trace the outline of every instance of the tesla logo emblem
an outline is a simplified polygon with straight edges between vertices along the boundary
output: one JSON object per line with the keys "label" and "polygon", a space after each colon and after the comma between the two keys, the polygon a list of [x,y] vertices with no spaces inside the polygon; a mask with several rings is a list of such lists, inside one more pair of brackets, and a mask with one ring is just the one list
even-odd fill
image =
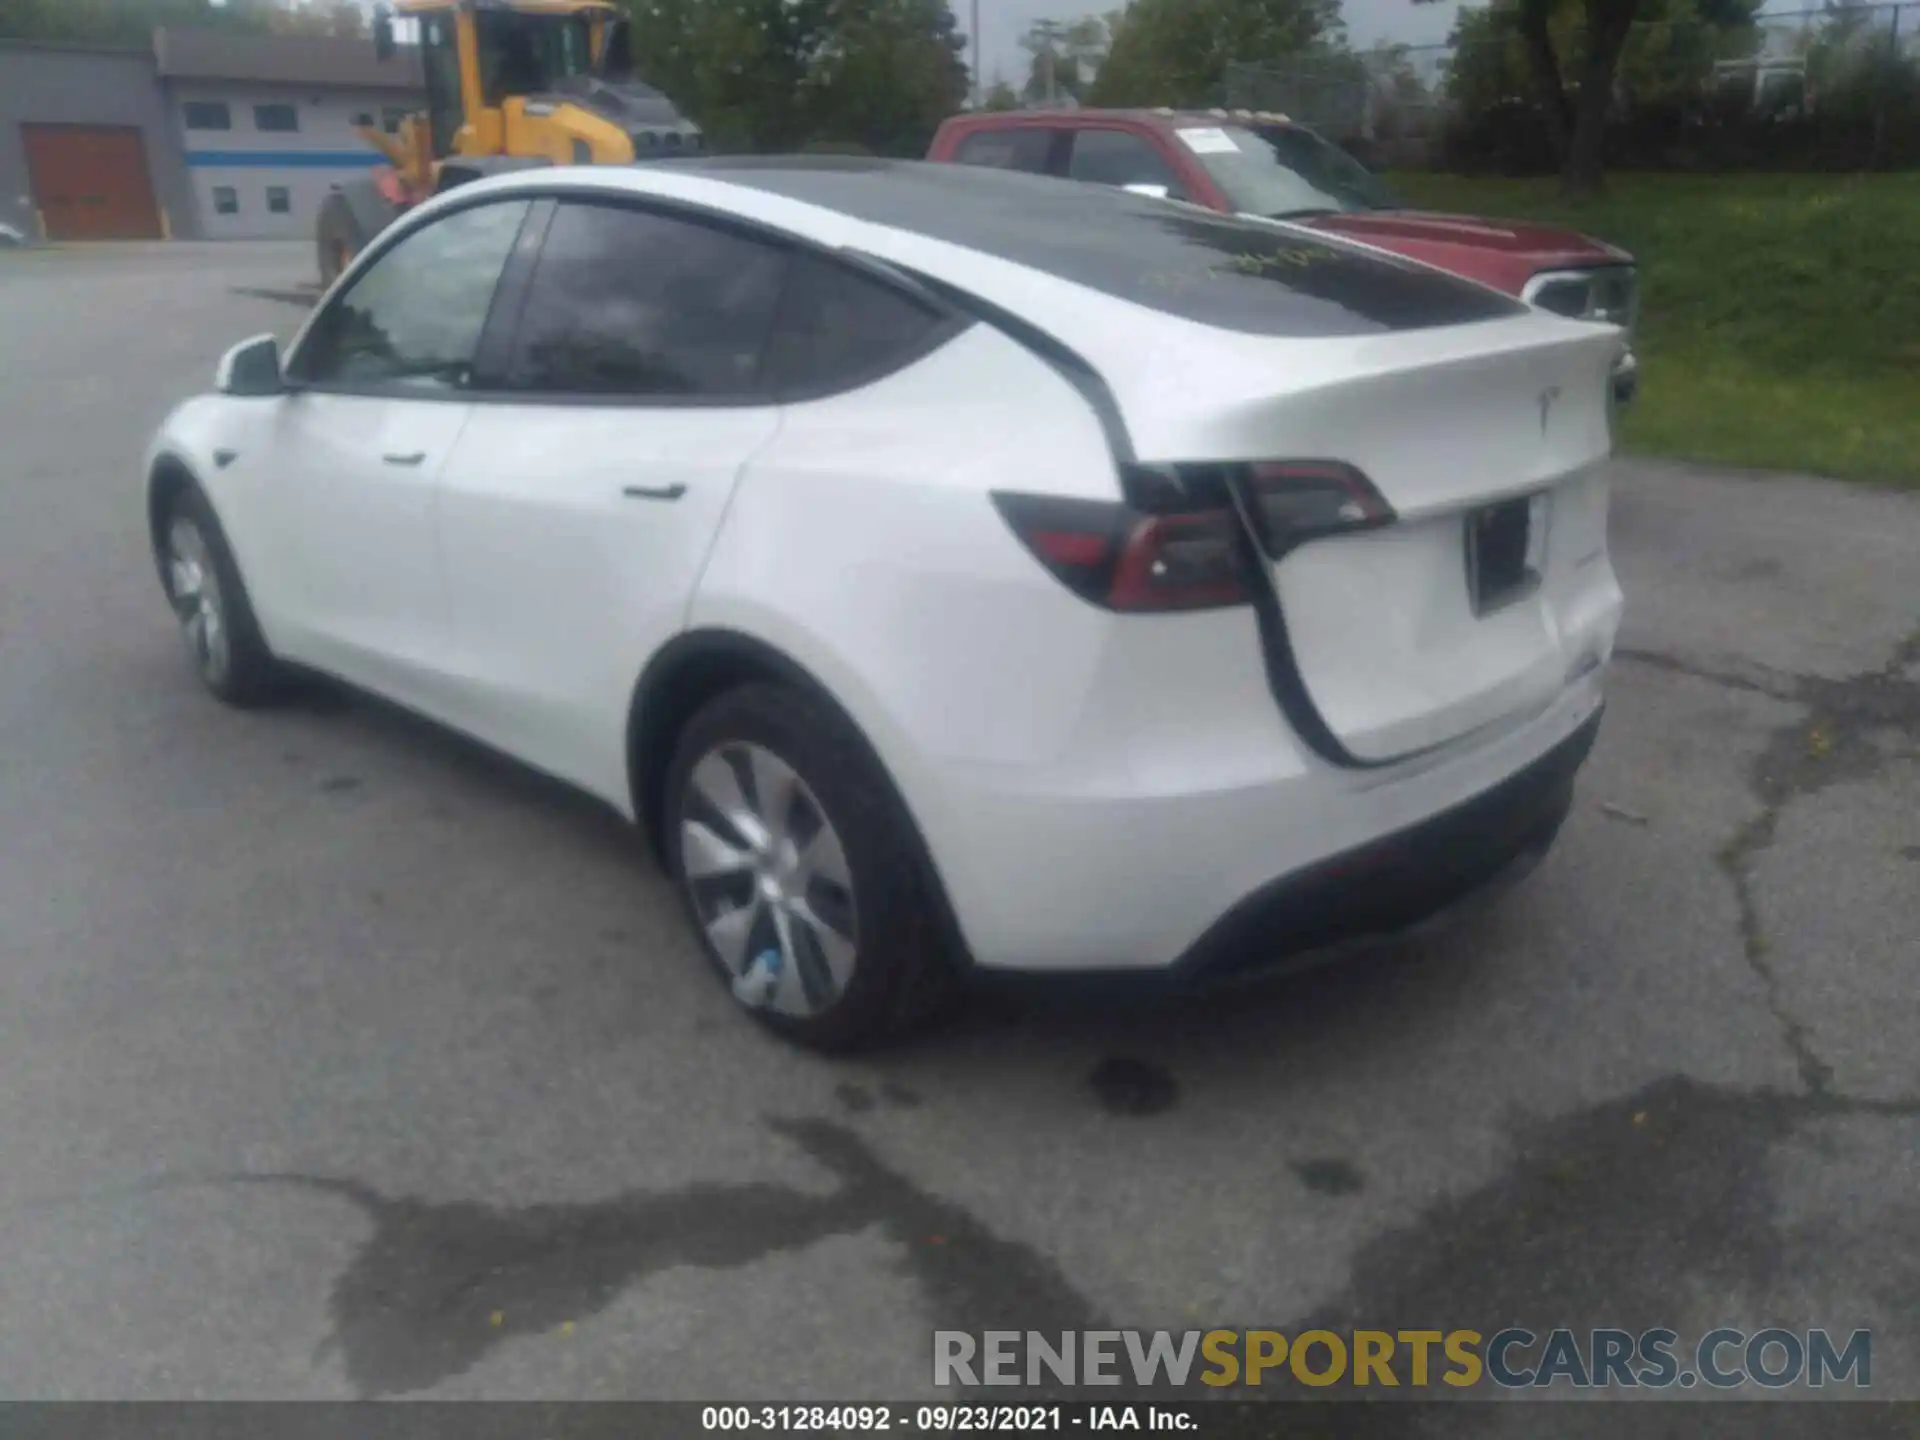
{"label": "tesla logo emblem", "polygon": [[1546,436],[1551,410],[1554,404],[1561,396],[1561,389],[1557,385],[1543,389],[1538,396],[1537,403],[1539,411],[1541,435]]}

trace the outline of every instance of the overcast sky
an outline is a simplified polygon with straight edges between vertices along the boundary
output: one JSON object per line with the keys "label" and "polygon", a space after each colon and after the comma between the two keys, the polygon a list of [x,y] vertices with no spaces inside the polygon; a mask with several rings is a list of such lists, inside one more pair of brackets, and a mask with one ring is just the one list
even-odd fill
{"label": "overcast sky", "polygon": [[[1118,0],[1096,0],[1092,3],[1077,3],[1073,0],[979,0],[985,75],[990,83],[997,70],[1016,87],[1024,77],[1027,58],[1017,42],[1035,20],[1045,18],[1069,20],[1088,13],[1103,13],[1118,6]],[[1418,45],[1445,41],[1461,0],[1447,0],[1415,6],[1411,0],[1342,0],[1342,10],[1352,44],[1363,49],[1381,40]],[[949,0],[963,32],[970,28],[972,0]]]}

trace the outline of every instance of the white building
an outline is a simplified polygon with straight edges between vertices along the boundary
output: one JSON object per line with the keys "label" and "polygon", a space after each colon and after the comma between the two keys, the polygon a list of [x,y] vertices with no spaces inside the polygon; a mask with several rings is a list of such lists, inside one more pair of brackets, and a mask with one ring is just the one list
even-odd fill
{"label": "white building", "polygon": [[310,37],[264,37],[212,31],[175,32],[157,31],[154,46],[157,73],[172,114],[194,198],[198,233],[205,238],[312,237],[320,201],[344,178],[385,162],[355,129],[370,123],[392,132],[401,117],[424,104],[415,52],[406,49],[383,63],[370,42]]}

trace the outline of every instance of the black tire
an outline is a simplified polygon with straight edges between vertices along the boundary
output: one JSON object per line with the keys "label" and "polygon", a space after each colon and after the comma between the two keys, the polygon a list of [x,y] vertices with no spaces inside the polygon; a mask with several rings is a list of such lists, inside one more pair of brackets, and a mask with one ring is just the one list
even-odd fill
{"label": "black tire", "polygon": [[[162,518],[157,539],[162,582],[197,676],[210,692],[227,704],[248,709],[272,701],[282,690],[283,674],[264,641],[225,534],[207,499],[197,486],[189,484],[179,491]],[[206,616],[210,601],[224,644],[210,643]],[[197,583],[181,569],[180,561],[202,568]],[[187,548],[187,534],[197,538],[197,554]]]}
{"label": "black tire", "polygon": [[833,707],[799,688],[757,682],[726,692],[697,712],[679,735],[663,793],[663,831],[670,870],[697,938],[720,978],[731,985],[740,976],[720,955],[706,929],[710,919],[683,862],[682,827],[690,814],[705,814],[689,780],[701,760],[728,747],[750,745],[769,752],[792,770],[839,840],[852,881],[851,913],[857,938],[851,977],[830,1003],[810,1014],[794,1015],[743,1001],[741,1006],[772,1031],[824,1053],[842,1053],[873,1046],[938,1013],[956,990],[954,965],[945,945],[916,836],[888,777],[850,723]]}

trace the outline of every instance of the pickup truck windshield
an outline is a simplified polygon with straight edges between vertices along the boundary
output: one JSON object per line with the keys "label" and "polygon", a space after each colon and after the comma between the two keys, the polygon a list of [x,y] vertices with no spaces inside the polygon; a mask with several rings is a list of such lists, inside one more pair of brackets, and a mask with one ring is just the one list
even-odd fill
{"label": "pickup truck windshield", "polygon": [[1289,125],[1182,126],[1177,133],[1238,212],[1273,218],[1289,218],[1322,213],[1394,208],[1397,201],[1380,182],[1353,159],[1312,132]]}

